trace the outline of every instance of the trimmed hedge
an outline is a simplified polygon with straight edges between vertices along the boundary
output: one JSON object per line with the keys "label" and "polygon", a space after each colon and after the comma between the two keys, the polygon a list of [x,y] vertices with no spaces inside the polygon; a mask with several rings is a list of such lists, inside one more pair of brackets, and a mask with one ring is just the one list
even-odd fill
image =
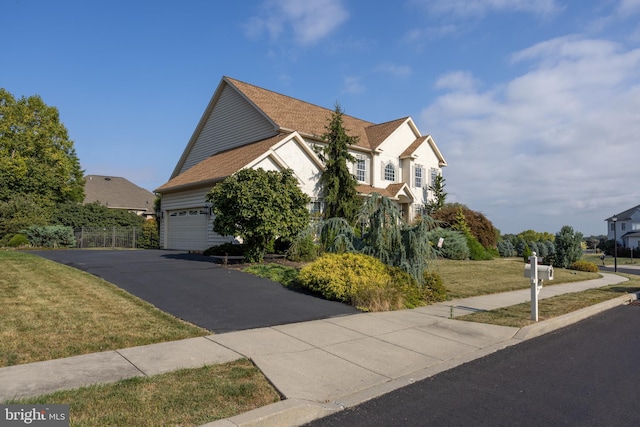
{"label": "trimmed hedge", "polygon": [[582,260],[579,260],[570,265],[570,269],[579,271],[590,272],[599,272],[599,267],[594,263]]}

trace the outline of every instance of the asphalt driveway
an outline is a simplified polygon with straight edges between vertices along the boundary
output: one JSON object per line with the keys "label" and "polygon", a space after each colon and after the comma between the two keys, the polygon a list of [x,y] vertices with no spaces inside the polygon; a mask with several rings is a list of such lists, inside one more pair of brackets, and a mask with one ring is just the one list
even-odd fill
{"label": "asphalt driveway", "polygon": [[114,284],[132,294],[179,318],[217,333],[280,325],[358,313],[356,309],[344,304],[326,300],[287,289],[277,283],[235,270],[225,268],[212,262],[211,258],[177,251],[149,250],[51,250],[47,251],[30,251],[34,254],[87,272]]}

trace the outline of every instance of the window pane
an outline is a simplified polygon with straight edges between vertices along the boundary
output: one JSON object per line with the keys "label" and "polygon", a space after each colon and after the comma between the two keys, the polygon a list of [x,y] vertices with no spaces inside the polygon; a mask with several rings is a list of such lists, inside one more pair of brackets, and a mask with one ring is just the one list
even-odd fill
{"label": "window pane", "polygon": [[391,164],[387,164],[385,168],[385,180],[390,181],[395,181],[395,169],[393,165]]}
{"label": "window pane", "polygon": [[362,182],[366,181],[366,167],[365,160],[363,159],[357,159],[357,165],[356,176],[357,180]]}
{"label": "window pane", "polygon": [[415,169],[415,187],[422,187],[422,167],[420,166],[416,166]]}

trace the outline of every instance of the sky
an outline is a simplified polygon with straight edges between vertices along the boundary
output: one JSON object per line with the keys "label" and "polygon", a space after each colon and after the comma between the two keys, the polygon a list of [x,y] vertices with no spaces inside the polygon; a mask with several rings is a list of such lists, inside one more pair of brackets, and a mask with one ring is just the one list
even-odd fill
{"label": "sky", "polygon": [[121,176],[151,191],[168,180],[221,78],[227,76],[331,109],[339,102],[345,113],[377,124],[410,115],[424,134],[431,134],[449,165],[443,170],[448,202],[458,202],[484,214],[504,235],[529,230],[556,233],[566,224],[586,236],[606,234],[606,218],[640,204],[640,0],[245,0],[241,1],[187,0],[0,0],[3,42],[0,57],[0,85],[17,97],[39,95],[47,105],[57,107],[86,174]]}

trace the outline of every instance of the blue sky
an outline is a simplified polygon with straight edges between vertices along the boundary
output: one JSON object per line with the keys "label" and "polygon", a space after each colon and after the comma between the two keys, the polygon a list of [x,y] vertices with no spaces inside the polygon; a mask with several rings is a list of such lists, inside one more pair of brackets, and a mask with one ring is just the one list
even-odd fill
{"label": "blue sky", "polygon": [[143,1],[2,0],[3,46],[0,58],[0,85],[17,97],[39,94],[47,104],[58,108],[86,173],[122,176],[151,191],[167,181],[219,81],[225,75],[331,109],[338,101],[347,114],[377,123],[411,115],[424,135],[431,133],[450,166],[444,169],[449,202],[459,202],[485,214],[504,235],[530,229],[555,233],[565,224],[586,235],[607,233],[604,219],[640,203],[640,0],[366,0],[261,0],[249,1],[165,0]]}

